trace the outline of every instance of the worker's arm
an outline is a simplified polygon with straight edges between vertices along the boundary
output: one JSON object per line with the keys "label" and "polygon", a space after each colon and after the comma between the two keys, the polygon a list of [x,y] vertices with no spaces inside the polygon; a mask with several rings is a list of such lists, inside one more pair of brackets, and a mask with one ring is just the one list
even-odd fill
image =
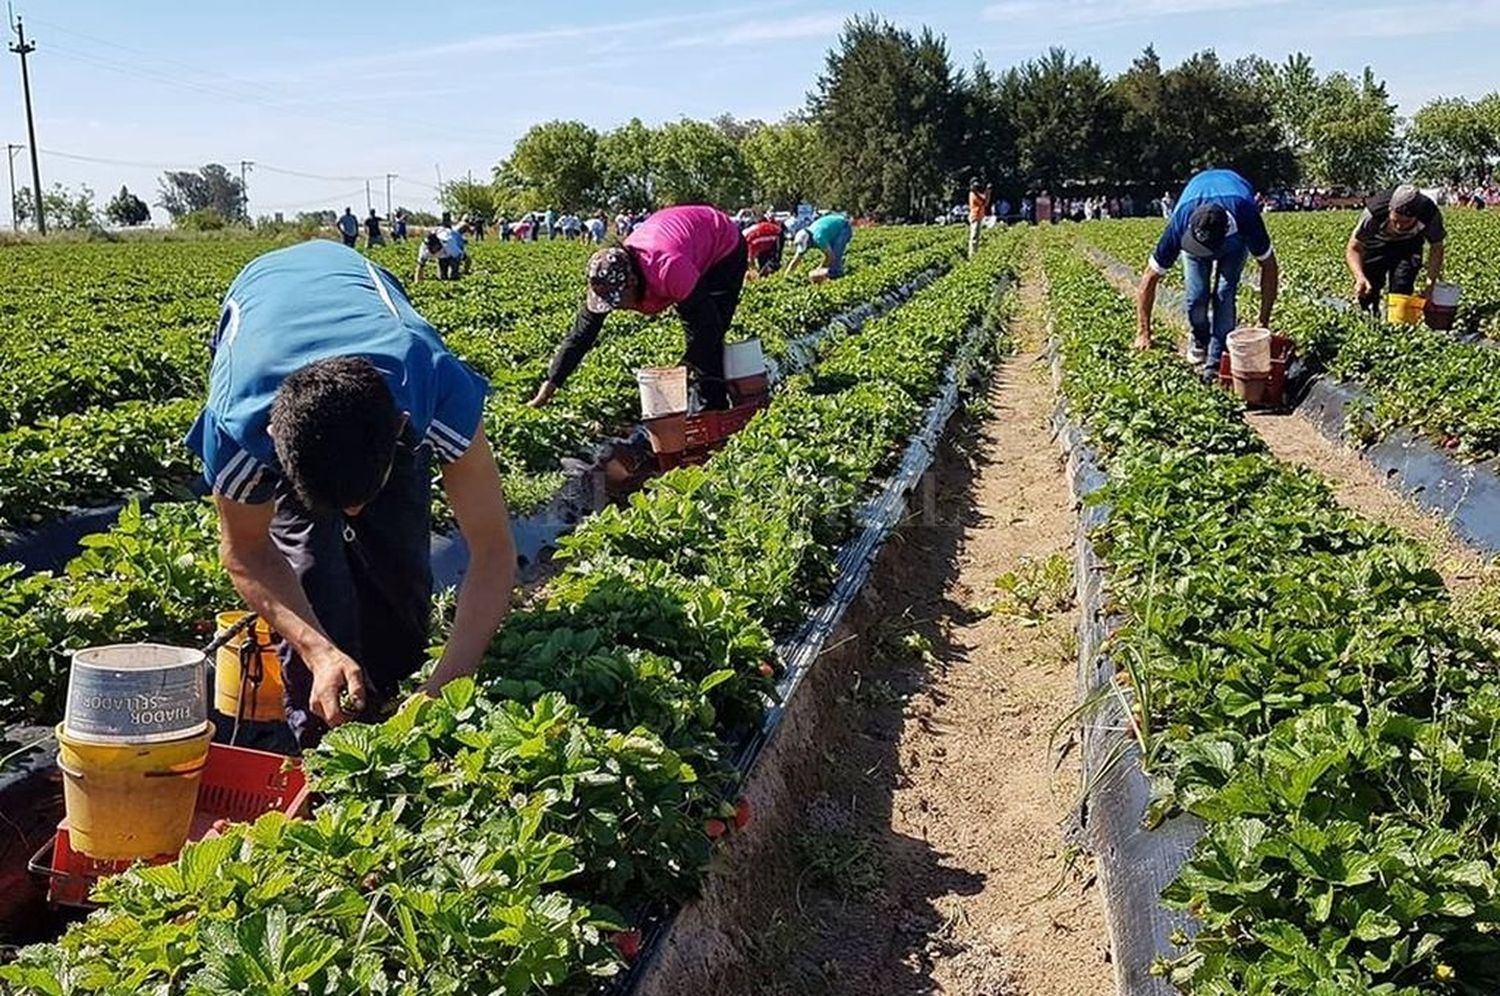
{"label": "worker's arm", "polygon": [[235,587],[248,606],[265,619],[272,630],[282,635],[307,665],[313,678],[309,705],[313,714],[332,727],[350,718],[340,707],[340,695],[346,691],[356,714],[365,704],[365,677],[358,663],[337,647],[320,624],[289,562],[271,540],[270,526],[274,510],[274,503],[245,504],[217,494],[215,499],[220,525],[220,558]]}
{"label": "worker's arm", "polygon": [[796,248],[792,257],[784,269],[786,273],[791,274],[804,255],[806,250],[801,247]]}
{"label": "worker's arm", "polygon": [[1442,275],[1445,257],[1445,243],[1440,241],[1431,244],[1429,248],[1429,256],[1427,264],[1428,281],[1427,296],[1430,297],[1433,287],[1442,279]]}
{"label": "worker's arm", "polygon": [[1259,325],[1263,328],[1269,328],[1273,310],[1279,291],[1279,262],[1273,252],[1260,261],[1261,276]]}
{"label": "worker's arm", "polygon": [[1346,246],[1345,259],[1350,272],[1354,279],[1356,296],[1362,298],[1369,294],[1372,288],[1363,266],[1363,244],[1355,237],[1351,236]]}
{"label": "worker's arm", "polygon": [[1148,265],[1139,283],[1136,296],[1137,332],[1135,348],[1144,350],[1151,346],[1151,323],[1158,286],[1162,275],[1154,266]]}
{"label": "worker's arm", "polygon": [[559,347],[550,364],[547,377],[529,403],[530,407],[539,408],[545,405],[576,369],[584,357],[594,346],[605,322],[605,315],[590,312],[585,301],[578,309],[572,328]]}
{"label": "worker's arm", "polygon": [[442,466],[442,483],[470,556],[468,566],[459,590],[453,627],[442,655],[424,690],[433,695],[454,678],[475,674],[490,641],[509,612],[516,575],[516,555],[506,503],[495,458],[481,427],[463,456]]}

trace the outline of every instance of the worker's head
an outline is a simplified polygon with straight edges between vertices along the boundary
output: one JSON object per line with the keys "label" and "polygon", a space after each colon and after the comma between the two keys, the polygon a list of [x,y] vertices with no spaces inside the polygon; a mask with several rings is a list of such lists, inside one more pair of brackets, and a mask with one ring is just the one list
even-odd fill
{"label": "worker's head", "polygon": [[804,252],[810,247],[811,241],[811,233],[809,228],[804,227],[798,231],[794,237],[793,242],[796,251],[800,252]]}
{"label": "worker's head", "polygon": [[1406,232],[1414,230],[1419,224],[1419,212],[1423,196],[1418,188],[1411,184],[1403,184],[1396,187],[1392,193],[1390,204],[1390,214],[1389,219],[1391,228],[1398,232]]}
{"label": "worker's head", "polygon": [[346,214],[352,214],[352,207],[348,206],[346,206],[345,211]]}
{"label": "worker's head", "polygon": [[1182,249],[1190,256],[1198,258],[1213,258],[1222,249],[1231,231],[1231,221],[1227,210],[1219,204],[1210,203],[1201,205],[1193,210],[1182,236]]}
{"label": "worker's head", "polygon": [[428,232],[424,238],[424,246],[429,254],[436,254],[442,251],[442,242],[435,232]]}
{"label": "worker's head", "polygon": [[283,476],[303,505],[314,511],[344,510],[354,515],[380,492],[389,474],[406,417],[398,409],[383,375],[370,360],[362,357],[336,357],[309,363],[288,376],[276,393],[270,411],[269,432]]}
{"label": "worker's head", "polygon": [[586,304],[589,311],[596,314],[602,314],[633,303],[637,295],[639,282],[635,263],[629,251],[620,245],[598,250],[591,257],[585,270],[589,286]]}
{"label": "worker's head", "polygon": [[980,178],[976,177],[971,180],[970,189],[973,192],[981,192],[985,189],[983,182]]}

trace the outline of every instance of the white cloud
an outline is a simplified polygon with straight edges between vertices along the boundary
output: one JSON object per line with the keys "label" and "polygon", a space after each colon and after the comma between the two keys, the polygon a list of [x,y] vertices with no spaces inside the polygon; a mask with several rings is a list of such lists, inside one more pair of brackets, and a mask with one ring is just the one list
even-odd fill
{"label": "white cloud", "polygon": [[740,46],[787,40],[834,35],[842,29],[847,16],[839,13],[826,13],[783,20],[763,19],[738,23],[711,34],[697,34],[670,39],[661,44],[665,48],[697,48],[717,45]]}

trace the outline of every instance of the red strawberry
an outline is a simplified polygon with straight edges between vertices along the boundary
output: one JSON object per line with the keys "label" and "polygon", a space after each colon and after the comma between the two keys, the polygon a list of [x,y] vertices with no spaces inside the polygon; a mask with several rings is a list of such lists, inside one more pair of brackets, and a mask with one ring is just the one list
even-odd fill
{"label": "red strawberry", "polygon": [[742,829],[750,823],[752,814],[750,804],[748,799],[742,797],[736,801],[733,822],[736,829]]}
{"label": "red strawberry", "polygon": [[724,835],[727,831],[727,827],[724,821],[716,818],[710,818],[704,822],[704,832],[711,839],[716,840]]}
{"label": "red strawberry", "polygon": [[640,931],[634,928],[616,932],[611,935],[611,941],[621,957],[628,961],[633,961],[638,957],[642,944],[642,939]]}
{"label": "red strawberry", "polygon": [[775,669],[774,665],[768,662],[763,662],[758,666],[758,670],[761,676],[767,678],[772,678],[775,674]]}

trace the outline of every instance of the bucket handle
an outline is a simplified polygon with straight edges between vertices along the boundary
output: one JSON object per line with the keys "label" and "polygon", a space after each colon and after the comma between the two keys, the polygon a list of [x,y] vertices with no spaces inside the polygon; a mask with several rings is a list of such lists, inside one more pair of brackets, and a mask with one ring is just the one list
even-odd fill
{"label": "bucket handle", "polygon": [[[151,778],[183,777],[198,774],[205,769],[207,762],[207,755],[202,760],[181,765],[162,771],[148,771],[143,773],[144,777]],[[81,781],[85,781],[85,775],[83,771],[74,769],[68,766],[59,758],[56,763],[58,768],[68,777]]]}

